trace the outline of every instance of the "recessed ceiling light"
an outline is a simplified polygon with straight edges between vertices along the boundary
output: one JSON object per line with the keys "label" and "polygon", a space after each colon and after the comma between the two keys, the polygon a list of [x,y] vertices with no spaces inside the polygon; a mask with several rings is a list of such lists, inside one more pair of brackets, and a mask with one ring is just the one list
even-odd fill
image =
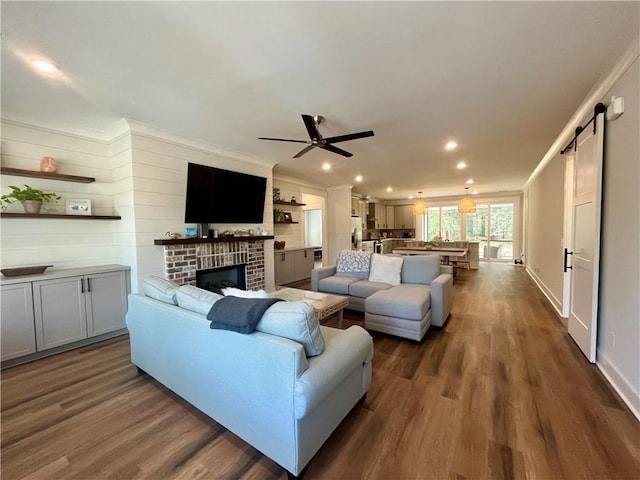
{"label": "recessed ceiling light", "polygon": [[453,150],[457,148],[458,146],[458,144],[454,141],[449,141],[445,146],[445,150]]}
{"label": "recessed ceiling light", "polygon": [[460,161],[456,166],[456,169],[461,170],[461,169],[465,169],[467,166],[467,165],[464,161]]}
{"label": "recessed ceiling light", "polygon": [[386,190],[387,193],[391,193],[393,190],[393,188],[391,187],[387,187]]}
{"label": "recessed ceiling light", "polygon": [[411,195],[407,198],[411,200],[414,198],[413,195]]}
{"label": "recessed ceiling light", "polygon": [[478,193],[478,190],[473,190],[471,193],[475,195],[479,194]]}
{"label": "recessed ceiling light", "polygon": [[41,72],[50,75],[55,74],[59,72],[59,67],[52,63],[46,60],[40,59],[34,59],[30,61],[32,67]]}
{"label": "recessed ceiling light", "polygon": [[322,164],[322,169],[325,171],[329,171],[331,168],[331,164],[330,164],[326,162]]}
{"label": "recessed ceiling light", "polygon": [[474,183],[474,180],[471,178],[469,178],[465,183],[469,185],[470,185]]}
{"label": "recessed ceiling light", "polygon": [[355,181],[357,182],[361,182],[363,181],[363,177],[362,175],[358,175],[355,177]]}

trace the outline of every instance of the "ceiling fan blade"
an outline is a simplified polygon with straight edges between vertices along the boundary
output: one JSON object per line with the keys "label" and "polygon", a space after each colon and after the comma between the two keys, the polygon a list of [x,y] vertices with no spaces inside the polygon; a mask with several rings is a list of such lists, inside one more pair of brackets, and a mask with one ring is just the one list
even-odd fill
{"label": "ceiling fan blade", "polygon": [[317,127],[314,121],[313,116],[305,114],[302,114],[302,116],[304,123],[309,135],[312,140],[317,140],[322,139],[317,129]]}
{"label": "ceiling fan blade", "polygon": [[331,152],[347,157],[351,157],[352,155],[351,153],[329,144],[325,145],[320,145],[320,148],[331,151]]}
{"label": "ceiling fan blade", "polygon": [[279,138],[278,138],[258,137],[258,139],[262,140],[281,141],[288,142],[303,143],[308,144],[312,143],[310,141],[302,140],[283,139]]}
{"label": "ceiling fan blade", "polygon": [[314,148],[316,147],[313,144],[306,147],[295,155],[294,156],[293,158],[298,158],[305,154]]}
{"label": "ceiling fan blade", "polygon": [[330,144],[335,143],[367,137],[374,136],[374,131],[366,131],[362,132],[344,135],[325,138],[323,139],[326,143]]}

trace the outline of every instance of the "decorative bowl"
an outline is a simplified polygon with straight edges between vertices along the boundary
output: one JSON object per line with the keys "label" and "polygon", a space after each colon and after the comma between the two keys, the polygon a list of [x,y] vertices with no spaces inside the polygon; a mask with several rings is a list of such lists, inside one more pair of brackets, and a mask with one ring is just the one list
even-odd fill
{"label": "decorative bowl", "polygon": [[26,275],[36,274],[40,274],[44,272],[48,267],[52,267],[52,265],[42,265],[38,266],[19,267],[9,268],[5,268],[0,270],[3,275],[8,277]]}

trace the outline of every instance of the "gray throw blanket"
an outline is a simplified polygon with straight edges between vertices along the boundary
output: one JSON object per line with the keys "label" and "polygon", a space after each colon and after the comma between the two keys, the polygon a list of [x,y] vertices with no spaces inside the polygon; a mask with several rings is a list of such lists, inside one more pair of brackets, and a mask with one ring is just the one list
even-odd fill
{"label": "gray throw blanket", "polygon": [[232,296],[226,296],[215,302],[207,315],[207,319],[211,320],[210,329],[223,329],[245,334],[253,332],[266,310],[275,303],[283,300],[275,298],[244,298]]}

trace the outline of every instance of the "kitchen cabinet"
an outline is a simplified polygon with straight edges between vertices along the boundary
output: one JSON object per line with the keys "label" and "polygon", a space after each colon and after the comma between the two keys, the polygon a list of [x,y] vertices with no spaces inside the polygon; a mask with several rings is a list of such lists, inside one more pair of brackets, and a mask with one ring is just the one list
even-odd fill
{"label": "kitchen cabinet", "polygon": [[395,213],[394,224],[396,229],[414,229],[415,225],[414,221],[415,217],[413,214],[413,205],[400,205],[395,207]]}
{"label": "kitchen cabinet", "polygon": [[33,308],[32,283],[22,283],[11,285],[4,285],[0,288],[2,299],[0,310],[1,360],[4,361],[36,352],[35,331]]}
{"label": "kitchen cabinet", "polygon": [[290,283],[307,279],[311,277],[311,271],[314,267],[314,248],[301,247],[297,249],[288,249],[285,251],[274,251],[274,279],[276,285],[285,285]]}
{"label": "kitchen cabinet", "polygon": [[376,203],[374,207],[375,213],[375,229],[382,229],[386,228],[387,220],[387,210],[385,205],[380,204]]}
{"label": "kitchen cabinet", "polygon": [[395,207],[391,205],[387,205],[386,207],[385,205],[386,212],[386,216],[385,227],[383,228],[392,229],[397,228],[395,225]]}
{"label": "kitchen cabinet", "polygon": [[2,279],[2,361],[11,360],[11,364],[42,357],[66,349],[126,333],[125,317],[127,309],[127,296],[130,291],[130,268],[121,264],[70,269],[53,270],[37,275],[27,275]]}

